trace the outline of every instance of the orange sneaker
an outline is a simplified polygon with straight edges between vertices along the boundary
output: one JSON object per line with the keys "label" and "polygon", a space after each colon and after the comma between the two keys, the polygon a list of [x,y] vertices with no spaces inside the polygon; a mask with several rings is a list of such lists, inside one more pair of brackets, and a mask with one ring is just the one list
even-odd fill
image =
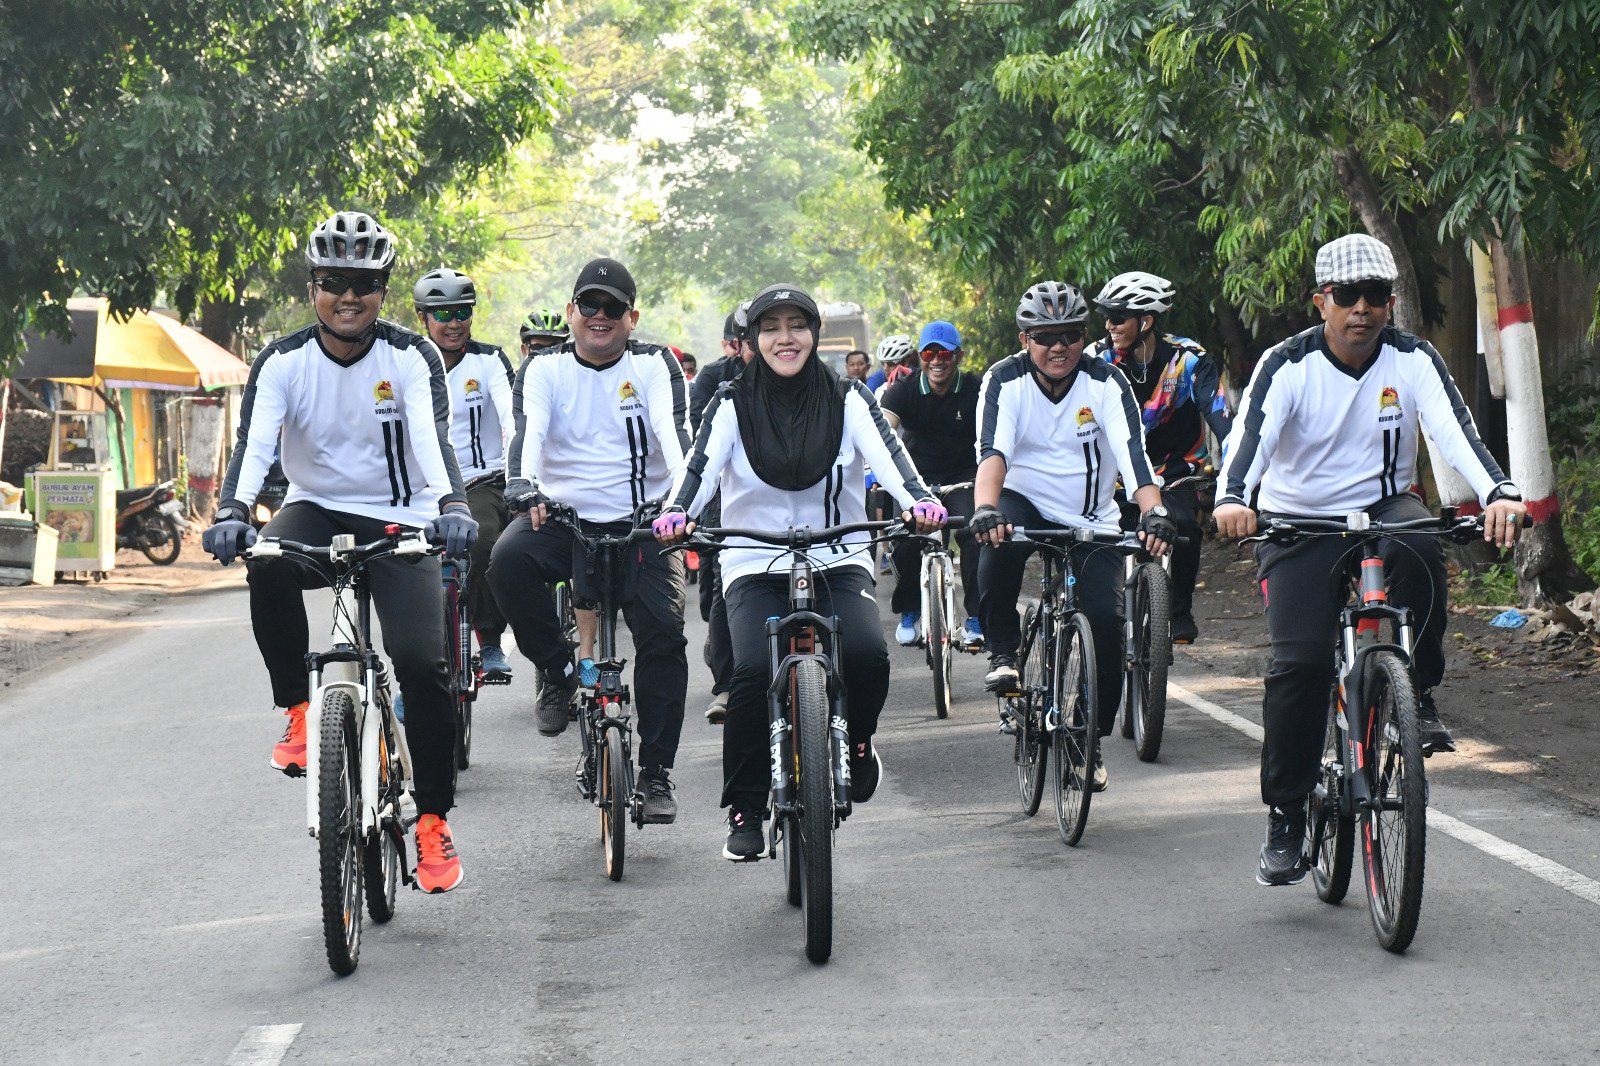
{"label": "orange sneaker", "polygon": [[290,718],[282,739],[274,748],[271,761],[272,767],[292,777],[298,777],[304,774],[307,761],[307,744],[306,715],[309,702],[303,701],[286,709],[284,713]]}
{"label": "orange sneaker", "polygon": [[430,814],[421,817],[416,826],[417,861],[416,876],[420,889],[430,893],[444,893],[458,886],[463,881],[464,873],[455,849],[448,824],[442,817]]}

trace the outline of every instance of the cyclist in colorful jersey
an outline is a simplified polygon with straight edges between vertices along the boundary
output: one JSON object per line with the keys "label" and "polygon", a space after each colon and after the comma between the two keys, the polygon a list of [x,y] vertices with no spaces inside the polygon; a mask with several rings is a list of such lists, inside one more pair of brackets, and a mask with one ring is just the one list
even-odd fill
{"label": "cyclist in colorful jersey", "polygon": [[[1117,275],[1104,286],[1094,302],[1105,319],[1107,336],[1092,349],[1092,354],[1107,359],[1123,371],[1140,405],[1147,453],[1157,474],[1167,483],[1198,473],[1208,460],[1207,424],[1220,442],[1227,438],[1231,424],[1215,363],[1196,342],[1157,331],[1159,317],[1171,309],[1175,293],[1170,282],[1153,274],[1136,271]],[[1180,535],[1188,542],[1173,546],[1171,636],[1175,644],[1191,644],[1199,635],[1193,615],[1193,595],[1198,574],[1202,541],[1196,489],[1181,487],[1175,490],[1162,489],[1162,498]]]}
{"label": "cyclist in colorful jersey", "polygon": [[[1361,510],[1382,522],[1427,518],[1430,512],[1416,494],[1418,433],[1426,429],[1445,461],[1467,479],[1485,506],[1485,538],[1511,547],[1525,509],[1520,494],[1487,450],[1440,355],[1428,342],[1396,329],[1390,322],[1397,269],[1389,247],[1370,235],[1351,234],[1328,243],[1317,251],[1315,304],[1324,321],[1267,351],[1255,368],[1224,451],[1215,521],[1224,537],[1254,534],[1258,516],[1340,518]],[[1267,834],[1259,855],[1257,878],[1262,885],[1295,884],[1307,873],[1300,847],[1307,819],[1306,802],[1320,771],[1339,611],[1345,601],[1348,543],[1337,537],[1315,537],[1290,545],[1259,543],[1256,553],[1272,649],[1263,702],[1262,801],[1269,806]],[[1421,534],[1384,539],[1381,548],[1389,581],[1389,602],[1415,612],[1414,662],[1424,751],[1454,751],[1454,741],[1442,723],[1430,691],[1443,680],[1448,581],[1440,539]]]}
{"label": "cyclist in colorful jersey", "polygon": [[[918,342],[921,371],[887,386],[879,402],[887,422],[903,434],[906,448],[919,471],[934,484],[947,485],[973,481],[976,470],[975,447],[980,376],[960,369],[963,353],[959,332],[950,322],[934,321],[922,328]],[[908,647],[917,643],[921,600],[920,568],[922,551],[915,540],[907,539],[896,544],[891,552],[897,579],[890,606],[900,619],[895,632],[897,643]],[[959,639],[974,645],[982,642],[977,571],[980,553],[969,532],[958,532],[963,603],[968,616]],[[946,495],[943,501],[953,513],[969,515],[973,508],[973,494],[970,486]]]}
{"label": "cyclist in colorful jersey", "polygon": [[[946,511],[930,495],[870,393],[858,382],[843,382],[816,354],[822,319],[813,298],[795,286],[775,284],[756,295],[747,316],[759,352],[739,378],[721,387],[706,411],[691,457],[674,485],[670,506],[652,526],[664,544],[682,540],[715,491],[722,491],[722,522],[728,526],[773,530],[804,526],[819,528],[865,520],[863,460],[870,461],[918,531],[930,532],[944,526]],[[731,808],[724,857],[734,861],[756,861],[764,848],[761,826],[769,787],[766,618],[787,614],[789,580],[783,552],[735,542],[721,553],[735,665],[724,736],[724,806]],[[817,571],[815,612],[839,616],[842,631],[840,669],[846,689],[852,802],[867,802],[876,790],[883,770],[872,741],[888,690],[889,658],[878,616],[866,533],[811,547]]]}
{"label": "cyclist in colorful jersey", "polygon": [[[975,508],[967,528],[993,550],[983,552],[979,567],[980,609],[992,667],[984,681],[991,692],[1014,692],[1019,682],[1016,660],[1021,634],[1016,606],[1032,546],[1006,542],[1014,525],[1029,528],[1080,528],[1115,534],[1122,518],[1115,496],[1118,472],[1140,510],[1139,536],[1153,556],[1166,554],[1176,534],[1145,451],[1137,402],[1122,372],[1104,360],[1084,357],[1088,308],[1077,287],[1050,280],[1027,289],[1015,313],[1023,350],[989,367],[980,391]],[[1122,555],[1090,545],[1072,545],[1079,605],[1090,621],[1096,659],[1100,734],[1109,734],[1119,707],[1122,682],[1123,635],[1120,618]],[[1092,786],[1096,792],[1106,788],[1106,772],[1098,748]]]}
{"label": "cyclist in colorful jersey", "polygon": [[888,382],[891,374],[915,359],[916,353],[912,343],[912,338],[907,334],[893,334],[880,341],[876,350],[878,368],[866,377],[866,387],[875,394]]}
{"label": "cyclist in colorful jersey", "polygon": [[477,299],[473,279],[458,271],[442,267],[423,276],[414,286],[414,304],[429,336],[442,354],[452,406],[450,439],[465,482],[468,502],[480,529],[470,557],[467,588],[467,611],[479,639],[482,670],[487,681],[509,681],[513,670],[500,645],[507,624],[488,588],[487,573],[492,548],[511,519],[504,500],[505,445],[512,429],[512,367],[503,349],[471,339],[471,325]]}
{"label": "cyclist in colorful jersey", "polygon": [[[689,432],[687,391],[679,363],[666,347],[629,340],[639,318],[634,280],[620,261],[603,257],[588,262],[579,274],[567,312],[574,336],[562,346],[534,354],[518,371],[514,388],[515,435],[508,457],[506,497],[515,517],[494,549],[488,580],[524,654],[535,662],[542,676],[536,723],[542,735],[556,736],[565,730],[578,675],[554,609],[553,585],[572,578],[575,543],[571,530],[548,522],[547,501],[571,506],[587,530],[610,534],[627,531],[641,507],[663,498],[682,465]],[[670,824],[678,813],[670,779],[682,727],[687,676],[683,620],[685,581],[681,558],[640,545],[632,555],[636,571],[633,597],[620,608],[635,642],[633,688],[639,711],[639,790],[647,823]]]}
{"label": "cyclist in colorful jersey", "polygon": [[[450,435],[450,405],[444,363],[432,340],[378,318],[395,257],[394,239],[373,218],[359,212],[338,212],[315,228],[306,251],[316,323],[269,344],[254,360],[242,402],[236,446],[221,489],[222,502],[202,544],[225,566],[257,538],[247,519],[277,450],[290,484],[284,506],[264,528],[261,535],[326,547],[337,534],[352,534],[359,544],[381,539],[390,524],[423,529],[453,556],[466,555],[477,535]],[[428,892],[448,892],[464,877],[445,816],[453,805],[455,724],[445,652],[441,576],[437,557],[379,560],[369,568],[372,595],[395,678],[410,710],[404,725],[413,763],[419,883]],[[271,759],[274,768],[299,777],[306,767],[309,629],[302,591],[331,584],[330,572],[301,558],[288,556],[248,563],[252,629],[268,670],[276,703],[286,708],[289,724]]]}
{"label": "cyclist in colorful jersey", "polygon": [[538,308],[528,314],[519,326],[519,338],[521,358],[524,362],[533,352],[563,344],[570,338],[570,328],[562,311],[548,308]]}

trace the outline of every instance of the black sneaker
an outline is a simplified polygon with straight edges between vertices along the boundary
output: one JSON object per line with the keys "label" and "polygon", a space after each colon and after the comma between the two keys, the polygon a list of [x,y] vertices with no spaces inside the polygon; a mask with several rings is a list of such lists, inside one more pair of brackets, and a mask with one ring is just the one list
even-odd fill
{"label": "black sneaker", "polygon": [[991,668],[984,678],[985,687],[988,691],[1002,695],[1018,693],[1020,678],[1013,656],[998,655],[991,658]]}
{"label": "black sneaker", "polygon": [[643,821],[647,824],[672,824],[675,820],[678,810],[668,769],[658,767],[646,767],[641,769],[636,787],[637,792],[643,797]]}
{"label": "black sneaker", "polygon": [[1173,614],[1170,625],[1170,634],[1172,643],[1186,645],[1193,644],[1198,637],[1199,631],[1191,612]]}
{"label": "black sneaker", "polygon": [[723,851],[724,858],[737,862],[748,862],[759,861],[765,850],[765,841],[760,813],[732,806],[728,816],[729,831]]}
{"label": "black sneaker", "polygon": [[1257,878],[1258,883],[1264,886],[1284,886],[1298,884],[1306,875],[1308,868],[1303,852],[1307,816],[1305,799],[1285,807],[1270,806],[1266,839],[1260,851]]}
{"label": "black sneaker", "polygon": [[577,690],[577,680],[569,664],[566,676],[557,676],[543,670],[540,671],[540,685],[536,716],[537,729],[542,736],[553,737],[561,734],[567,728],[573,697]]}
{"label": "black sneaker", "polygon": [[853,803],[864,803],[872,798],[880,782],[882,774],[882,761],[871,742],[866,742],[853,746],[850,762],[850,796]]}
{"label": "black sneaker", "polygon": [[1425,755],[1437,753],[1454,753],[1457,749],[1453,736],[1442,722],[1430,689],[1426,690],[1418,697],[1417,718],[1422,748]]}
{"label": "black sneaker", "polygon": [[1091,792],[1095,793],[1104,792],[1108,784],[1108,774],[1103,761],[1103,749],[1097,745],[1095,751],[1093,768],[1091,776]]}

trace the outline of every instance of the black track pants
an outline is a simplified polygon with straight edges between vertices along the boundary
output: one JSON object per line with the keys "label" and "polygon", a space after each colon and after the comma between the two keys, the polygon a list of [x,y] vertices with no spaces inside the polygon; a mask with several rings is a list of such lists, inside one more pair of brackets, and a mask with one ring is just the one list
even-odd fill
{"label": "black track pants", "polygon": [[483,647],[499,647],[507,623],[490,590],[487,576],[493,547],[510,521],[510,515],[504,500],[504,476],[497,475],[477,482],[468,487],[467,496],[473,518],[479,523],[478,536],[470,553],[470,565],[467,589],[467,606],[469,617]]}
{"label": "black track pants", "polygon": [[[921,552],[914,537],[895,541],[891,554],[896,573],[896,584],[891,597],[890,608],[896,614],[921,610]],[[965,617],[946,621],[952,628],[961,626],[967,617],[979,617],[978,569],[980,554],[976,539],[963,530],[954,534],[959,548],[959,567],[962,585],[962,601]],[[951,515],[970,516],[973,506],[973,490],[969,488],[944,495],[944,503]]]}

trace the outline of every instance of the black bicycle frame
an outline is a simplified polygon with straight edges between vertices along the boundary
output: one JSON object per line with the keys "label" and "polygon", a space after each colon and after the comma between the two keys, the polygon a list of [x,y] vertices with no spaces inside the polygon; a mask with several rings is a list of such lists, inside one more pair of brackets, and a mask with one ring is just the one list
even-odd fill
{"label": "black bicycle frame", "polygon": [[[1368,724],[1368,710],[1364,687],[1367,661],[1374,654],[1383,650],[1395,653],[1409,670],[1411,666],[1411,610],[1387,604],[1386,574],[1377,547],[1377,537],[1363,538],[1358,602],[1344,607],[1341,612],[1339,683],[1346,724],[1345,758],[1351,787],[1345,795],[1352,806],[1371,806],[1372,798],[1366,774],[1353,771],[1362,765],[1358,758],[1359,750],[1365,743]],[[1400,642],[1383,642],[1373,639],[1385,620],[1391,622]]]}

